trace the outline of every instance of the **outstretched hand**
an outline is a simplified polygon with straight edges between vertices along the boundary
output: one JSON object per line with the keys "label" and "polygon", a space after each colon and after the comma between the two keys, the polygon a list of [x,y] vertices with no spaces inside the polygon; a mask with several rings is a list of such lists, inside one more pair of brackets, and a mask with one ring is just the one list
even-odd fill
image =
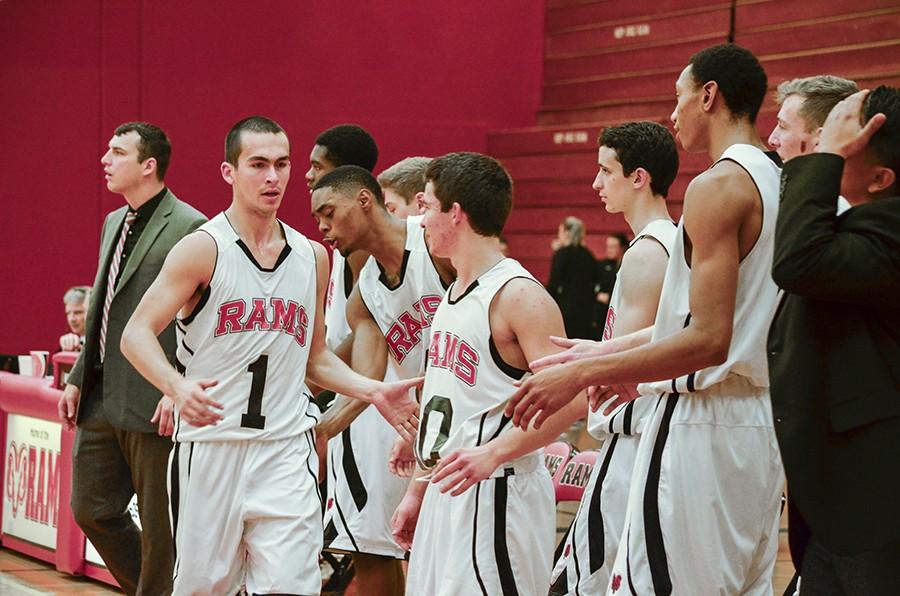
{"label": "outstretched hand", "polygon": [[487,445],[483,445],[475,448],[459,448],[452,452],[449,456],[442,458],[433,471],[431,482],[437,484],[443,483],[440,487],[440,492],[445,493],[452,490],[451,496],[459,496],[477,483],[488,478],[497,468],[501,463],[495,458],[496,450]]}
{"label": "outstretched hand", "polygon": [[550,339],[551,343],[566,350],[545,356],[534,361],[529,364],[530,369],[535,372],[556,364],[561,364],[595,356],[602,355],[602,342],[583,339],[570,339],[565,337],[551,336]]}
{"label": "outstretched hand", "polygon": [[862,151],[867,145],[875,133],[886,121],[886,116],[881,113],[875,114],[863,126],[863,104],[870,90],[861,90],[838,103],[829,114],[820,133],[817,151],[823,153],[831,153],[839,155],[846,159]]}
{"label": "outstretched hand", "polygon": [[420,387],[424,380],[424,376],[399,381],[379,383],[380,389],[372,397],[372,402],[381,414],[403,439],[410,442],[414,439],[418,425],[418,417],[419,405],[410,394],[410,390]]}
{"label": "outstretched hand", "polygon": [[408,441],[399,436],[394,443],[389,456],[388,464],[388,468],[391,473],[399,477],[406,478],[410,478],[415,471],[417,463],[415,458],[412,441]]}
{"label": "outstretched hand", "polygon": [[572,369],[573,365],[571,363],[553,366],[545,369],[517,383],[518,389],[509,400],[505,409],[505,415],[511,418],[515,426],[526,430],[533,420],[535,428],[539,428],[549,417],[567,404],[584,388]]}

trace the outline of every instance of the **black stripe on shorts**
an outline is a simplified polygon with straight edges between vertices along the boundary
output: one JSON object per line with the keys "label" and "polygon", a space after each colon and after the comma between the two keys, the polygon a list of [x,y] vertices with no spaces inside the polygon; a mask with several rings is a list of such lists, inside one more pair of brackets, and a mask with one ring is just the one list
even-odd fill
{"label": "black stripe on shorts", "polygon": [[508,477],[495,478],[494,540],[494,552],[503,596],[519,596],[510,562],[506,535],[507,524],[506,519],[508,495]]}
{"label": "black stripe on shorts", "polygon": [[669,433],[671,420],[679,398],[678,393],[673,393],[668,397],[660,426],[653,449],[644,494],[644,518],[647,555],[656,596],[669,596],[672,592],[672,584],[668,569],[667,558],[661,527],[658,498],[662,456]]}

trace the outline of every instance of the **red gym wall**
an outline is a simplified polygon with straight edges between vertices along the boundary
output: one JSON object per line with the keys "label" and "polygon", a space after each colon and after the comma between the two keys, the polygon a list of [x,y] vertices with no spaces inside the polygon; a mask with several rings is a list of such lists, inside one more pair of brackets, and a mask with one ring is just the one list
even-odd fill
{"label": "red gym wall", "polygon": [[141,118],[160,124],[173,139],[173,159],[167,181],[177,195],[211,216],[228,205],[231,191],[218,174],[225,133],[236,120],[254,113],[268,115],[286,127],[294,146],[294,178],[281,215],[287,222],[317,237],[308,212],[308,196],[303,178],[315,134],[338,122],[357,122],[373,132],[381,148],[380,169],[412,154],[434,155],[456,150],[485,150],[487,131],[533,124],[541,96],[544,0],[463,0],[431,2],[344,0],[232,2],[155,0],[52,2],[0,0],[0,111],[4,120],[0,153],[0,245],[3,251],[0,353],[26,353],[31,349],[55,349],[58,336],[66,330],[61,297],[68,286],[94,282],[103,216],[124,201],[104,188],[99,159],[116,124]]}

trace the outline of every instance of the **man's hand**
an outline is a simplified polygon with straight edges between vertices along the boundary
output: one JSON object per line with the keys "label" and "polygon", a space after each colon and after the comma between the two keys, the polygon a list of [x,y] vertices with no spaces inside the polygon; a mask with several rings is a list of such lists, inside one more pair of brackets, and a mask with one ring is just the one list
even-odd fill
{"label": "man's hand", "polygon": [[536,372],[553,365],[566,363],[608,354],[615,351],[612,342],[601,342],[583,339],[571,339],[563,337],[550,336],[550,340],[555,345],[566,349],[560,352],[540,358],[530,363],[529,367]]}
{"label": "man's hand", "polygon": [[392,534],[398,545],[407,550],[411,548],[415,530],[422,502],[422,496],[414,492],[407,492],[392,516],[391,523]]}
{"label": "man's hand", "polygon": [[217,385],[218,381],[210,379],[191,380],[181,379],[175,387],[172,393],[172,397],[178,406],[179,416],[188,423],[196,427],[212,425],[223,419],[222,415],[215,412],[213,408],[222,410],[223,406],[209,397],[204,390]]}
{"label": "man's hand", "polygon": [[59,341],[60,349],[64,351],[80,351],[81,347],[81,341],[79,336],[74,333],[68,333],[60,336]]}
{"label": "man's hand", "polygon": [[588,392],[588,397],[591,411],[596,412],[604,405],[604,415],[611,415],[620,405],[639,398],[640,394],[637,390],[637,384],[616,384],[616,385],[597,387],[589,387]]}
{"label": "man's hand", "polygon": [[505,415],[511,418],[515,426],[526,430],[533,420],[535,428],[539,428],[547,418],[571,401],[584,387],[580,386],[577,376],[572,369],[572,364],[562,364],[542,370],[518,383],[518,389],[509,400],[505,410]]}
{"label": "man's hand", "polygon": [[158,432],[159,436],[172,436],[174,428],[174,401],[169,396],[163,395],[158,404],[150,422],[155,424],[158,423]]}
{"label": "man's hand", "polygon": [[498,451],[488,444],[473,448],[459,448],[440,461],[433,471],[431,482],[437,484],[444,481],[439,490],[443,493],[452,490],[451,497],[460,495],[477,483],[488,478],[502,462],[496,458]]}
{"label": "man's hand", "polygon": [[67,429],[71,430],[75,430],[76,426],[76,418],[79,400],[80,400],[80,388],[71,384],[67,384],[58,403],[58,418],[65,423]]}
{"label": "man's hand", "polygon": [[393,474],[399,477],[406,478],[411,477],[415,471],[417,463],[414,455],[413,442],[398,437],[395,441],[391,450],[388,465],[389,471]]}
{"label": "man's hand", "polygon": [[376,407],[381,415],[394,427],[403,439],[411,442],[414,438],[418,427],[418,417],[419,405],[410,394],[410,390],[420,387],[424,380],[423,376],[410,379],[387,383],[383,382],[379,383],[380,390],[372,395],[372,402]]}
{"label": "man's hand", "polygon": [[816,152],[838,154],[846,159],[862,151],[875,133],[886,121],[886,116],[880,113],[874,115],[863,127],[862,123],[863,113],[863,103],[870,90],[861,90],[838,103],[829,114],[823,126]]}

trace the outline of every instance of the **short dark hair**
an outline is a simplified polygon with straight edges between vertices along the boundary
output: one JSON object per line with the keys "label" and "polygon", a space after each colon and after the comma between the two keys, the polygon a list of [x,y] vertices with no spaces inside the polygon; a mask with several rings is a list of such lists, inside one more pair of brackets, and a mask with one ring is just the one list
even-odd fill
{"label": "short dark hair", "polygon": [[130,132],[135,132],[141,137],[138,146],[138,162],[142,163],[152,156],[156,161],[156,172],[157,178],[160,182],[164,180],[170,162],[171,152],[171,145],[169,139],[164,131],[156,125],[146,122],[135,121],[122,124],[115,129],[114,136],[124,135]]}
{"label": "short dark hair", "polygon": [[728,108],[735,118],[746,117],[750,123],[754,123],[766,94],[767,86],[767,74],[754,54],[745,48],[733,43],[726,43],[707,48],[696,53],[690,59],[692,77],[699,87],[711,81],[716,82]]}
{"label": "short dark hair", "polygon": [[610,233],[608,237],[616,239],[619,243],[622,249],[626,249],[629,245],[629,240],[625,233],[619,232],[614,233]]}
{"label": "short dark hair", "polygon": [[242,150],[242,141],[241,136],[243,132],[268,133],[277,134],[285,132],[283,128],[274,121],[266,117],[260,116],[250,116],[239,121],[231,128],[226,137],[225,144],[225,161],[232,165],[237,166],[238,159]]}
{"label": "short dark hair", "polygon": [[[874,134],[868,144],[868,149],[882,166],[889,168],[894,171],[896,177],[900,178],[900,89],[883,85],[872,90],[865,100],[863,107],[864,123],[878,113],[882,113],[886,116],[886,120],[880,128]],[[895,180],[895,185],[899,184]]]}
{"label": "short dark hair", "polygon": [[651,178],[650,186],[653,193],[665,197],[678,172],[679,164],[678,153],[674,138],[667,128],[655,122],[642,121],[625,123],[615,126],[604,128],[598,140],[598,144],[614,150],[621,165],[625,176],[629,176],[639,167],[647,171]]}
{"label": "short dark hair", "polygon": [[463,211],[467,214],[472,229],[477,233],[484,236],[500,236],[512,207],[512,181],[508,173],[498,161],[488,156],[472,152],[456,152],[432,160],[425,173],[425,179],[433,184],[434,193],[440,202],[442,212],[448,211],[454,202],[459,203]]}
{"label": "short dark hair", "polygon": [[313,188],[313,192],[322,188],[330,187],[334,190],[348,195],[355,193],[364,188],[371,192],[379,206],[384,206],[384,198],[382,190],[373,174],[368,170],[362,167],[354,165],[343,165],[327,173],[319,179]]}
{"label": "short dark hair", "polygon": [[336,167],[344,165],[353,165],[361,167],[371,172],[375,167],[378,157],[378,148],[373,137],[363,128],[354,124],[342,124],[333,127],[319,134],[315,141],[315,145],[320,145],[326,149],[326,159]]}

